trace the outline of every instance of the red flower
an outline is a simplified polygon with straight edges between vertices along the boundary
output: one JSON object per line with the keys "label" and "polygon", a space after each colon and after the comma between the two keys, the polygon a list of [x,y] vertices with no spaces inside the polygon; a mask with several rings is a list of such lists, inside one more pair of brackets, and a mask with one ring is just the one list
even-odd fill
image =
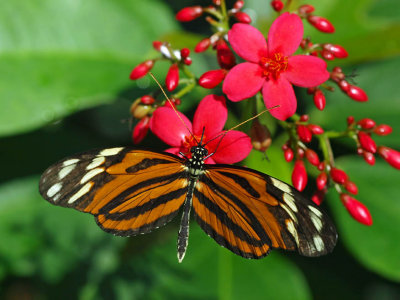
{"label": "red flower", "polygon": [[228,33],[229,42],[236,53],[248,62],[239,64],[232,68],[226,77],[222,89],[231,101],[241,101],[254,95],[261,89],[266,107],[281,106],[269,112],[279,120],[284,120],[293,115],[298,107],[292,84],[303,87],[314,87],[328,80],[330,75],[326,68],[326,62],[317,57],[305,55],[292,55],[300,45],[303,37],[303,25],[300,17],[294,14],[284,13],[273,22],[268,35],[268,45],[262,34],[255,28],[246,24],[235,24]]}
{"label": "red flower", "polygon": [[218,138],[208,143],[207,142],[222,132],[228,115],[224,96],[208,95],[199,104],[193,119],[193,125],[186,116],[179,112],[178,113],[186,125],[194,134],[196,141],[182,123],[173,109],[166,107],[161,107],[155,110],[151,119],[150,126],[153,133],[163,141],[173,147],[166,150],[167,152],[179,155],[179,151],[183,153],[188,157],[191,157],[190,148],[197,145],[201,139],[204,127],[204,135],[202,141],[210,154],[216,152],[213,156],[207,159],[205,163],[235,163],[240,161],[247,157],[252,148],[251,141],[247,135],[239,131],[231,131],[224,136],[217,149],[217,146],[221,138]]}

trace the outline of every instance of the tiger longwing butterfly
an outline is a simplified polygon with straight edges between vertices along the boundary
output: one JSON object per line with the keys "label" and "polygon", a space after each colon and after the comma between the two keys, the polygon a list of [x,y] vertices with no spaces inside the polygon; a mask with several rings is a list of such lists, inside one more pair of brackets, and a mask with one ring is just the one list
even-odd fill
{"label": "tiger longwing butterfly", "polygon": [[337,235],[334,225],[320,208],[289,185],[277,179],[249,168],[220,164],[204,164],[208,154],[205,147],[201,143],[191,148],[192,155],[190,159],[167,153],[128,148],[112,148],[87,152],[64,159],[48,168],[40,179],[40,193],[49,202],[56,205],[73,208],[94,215],[97,223],[104,230],[119,236],[132,236],[141,233],[147,233],[171,221],[183,206],[182,217],[178,234],[177,251],[179,263],[183,260],[188,243],[190,211],[193,206],[195,218],[202,229],[220,245],[245,258],[260,258],[266,256],[271,249],[297,250],[301,255],[313,257],[330,253],[336,244]]}

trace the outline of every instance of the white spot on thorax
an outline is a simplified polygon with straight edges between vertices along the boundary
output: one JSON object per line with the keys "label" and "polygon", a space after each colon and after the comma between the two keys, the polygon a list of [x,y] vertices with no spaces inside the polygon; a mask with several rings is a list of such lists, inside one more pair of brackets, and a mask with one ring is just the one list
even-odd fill
{"label": "white spot on thorax", "polygon": [[73,164],[71,165],[69,165],[60,170],[59,174],[58,175],[58,176],[60,180],[67,176],[75,167],[75,165]]}
{"label": "white spot on thorax", "polygon": [[68,200],[69,205],[70,204],[74,202],[84,195],[88,192],[89,192],[92,187],[94,183],[92,182],[88,182],[76,193]]}
{"label": "white spot on thorax", "polygon": [[272,180],[273,185],[284,192],[289,193],[287,194],[292,194],[290,186],[276,179],[271,177],[271,182]]}
{"label": "white spot on thorax", "polygon": [[99,166],[105,162],[105,157],[97,157],[95,158],[94,158],[90,164],[86,167],[86,170],[90,170],[97,167],[98,166]]}
{"label": "white spot on thorax", "polygon": [[119,147],[117,148],[111,148],[102,150],[98,155],[99,156],[110,156],[118,154],[123,148],[124,147]]}
{"label": "white spot on thorax", "polygon": [[290,194],[286,193],[284,193],[283,198],[284,202],[289,206],[292,211],[296,212],[298,211],[297,207],[295,203],[295,199]]}
{"label": "white spot on thorax", "polygon": [[57,193],[59,192],[62,187],[62,184],[61,183],[57,183],[52,186],[51,186],[47,192],[47,196],[51,198],[52,197]]}
{"label": "white spot on thorax", "polygon": [[319,236],[315,236],[314,235],[313,240],[316,250],[320,252],[320,251],[324,250],[325,245],[324,244],[324,243],[321,237]]}
{"label": "white spot on thorax", "polygon": [[74,164],[80,161],[78,160],[80,159],[70,159],[63,162],[63,164],[64,167],[67,166]]}
{"label": "white spot on thorax", "polygon": [[104,171],[106,169],[102,168],[98,168],[94,169],[85,174],[82,178],[80,182],[82,184],[84,184],[85,183],[98,174]]}

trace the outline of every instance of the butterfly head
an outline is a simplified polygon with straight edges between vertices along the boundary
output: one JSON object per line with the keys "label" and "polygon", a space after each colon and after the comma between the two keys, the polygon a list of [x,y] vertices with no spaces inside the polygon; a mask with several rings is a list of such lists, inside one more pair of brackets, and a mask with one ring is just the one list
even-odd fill
{"label": "butterfly head", "polygon": [[203,146],[193,146],[190,150],[194,159],[201,160],[208,155],[208,150]]}

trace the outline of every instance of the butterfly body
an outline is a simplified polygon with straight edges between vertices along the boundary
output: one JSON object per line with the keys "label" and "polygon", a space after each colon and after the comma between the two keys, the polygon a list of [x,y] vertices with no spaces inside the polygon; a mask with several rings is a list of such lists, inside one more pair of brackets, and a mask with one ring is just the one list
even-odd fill
{"label": "butterfly body", "polygon": [[129,148],[114,148],[91,151],[67,158],[55,164],[45,171],[40,180],[40,194],[52,204],[76,209],[94,215],[97,223],[103,230],[121,236],[130,236],[142,233],[147,233],[171,221],[183,206],[177,244],[179,261],[183,260],[188,244],[190,212],[194,209],[194,217],[204,231],[220,245],[245,258],[260,258],[267,255],[271,249],[297,250],[301,254],[307,256],[318,256],[331,252],[336,243],[337,236],[335,228],[325,213],[311,201],[305,198],[291,186],[265,174],[247,168],[220,164],[211,165],[203,163],[209,154],[203,146],[199,145],[191,148],[192,157],[185,159],[172,154]]}

